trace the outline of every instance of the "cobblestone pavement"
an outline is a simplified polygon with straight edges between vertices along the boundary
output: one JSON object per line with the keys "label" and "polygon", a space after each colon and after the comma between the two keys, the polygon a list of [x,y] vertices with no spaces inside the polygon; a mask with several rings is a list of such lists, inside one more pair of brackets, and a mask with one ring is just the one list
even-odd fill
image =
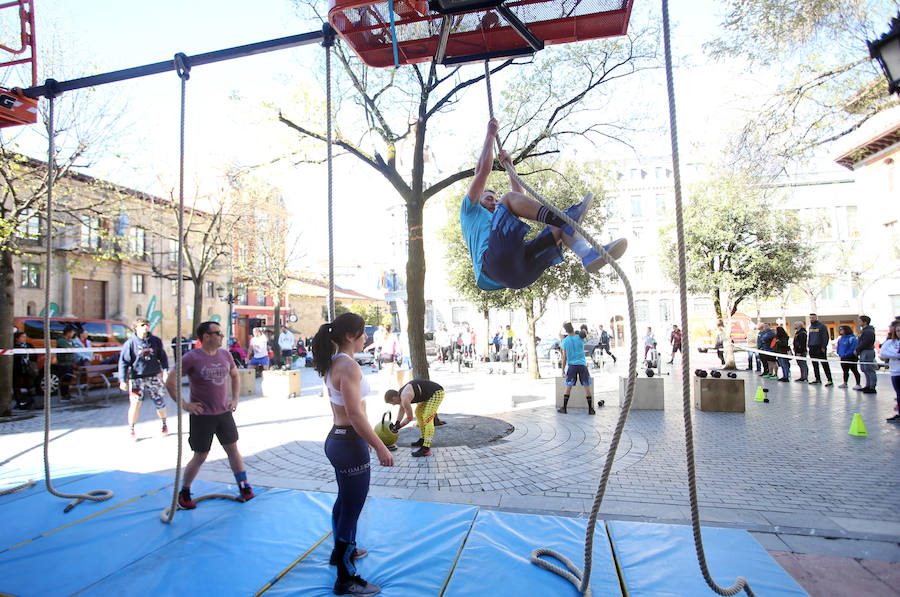
{"label": "cobblestone pavement", "polygon": [[[845,389],[763,380],[751,372],[738,372],[746,382],[747,413],[710,413],[692,409],[698,492],[703,523],[749,529],[767,549],[900,562],[900,496],[897,473],[900,468],[900,426],[884,422],[894,411],[889,377],[879,375],[879,394],[871,396]],[[490,374],[484,369],[457,371],[434,365],[430,375],[448,390],[440,411],[451,425],[464,423],[469,415],[488,417],[513,425],[513,433],[492,441],[441,447],[441,427],[437,428],[431,458],[412,458],[408,447],[418,430],[403,429],[393,468],[372,465],[372,495],[468,504],[514,511],[586,516],[591,509],[619,412],[618,375],[627,371],[621,358],[617,369],[594,370],[597,397],[607,401],[592,417],[572,399],[568,416],[555,412],[553,379],[530,380],[523,374]],[[600,513],[605,518],[687,523],[690,519],[679,372],[665,375],[665,411],[631,411],[618,449]],[[335,492],[334,473],[323,453],[323,440],[331,424],[330,411],[314,372],[304,368],[301,397],[244,397],[236,414],[241,436],[239,443],[251,484]],[[53,408],[50,455],[55,470],[76,467],[167,473],[174,471],[177,437],[162,437],[151,404],[143,405],[137,443],[127,438],[125,397],[120,395],[107,406],[101,401]],[[4,469],[41,470],[42,415],[29,413],[0,423],[0,463]],[[229,483],[232,478],[223,450],[216,443],[199,477]],[[869,432],[866,438],[848,435],[852,414],[859,412]],[[388,408],[377,395],[369,399],[369,418],[375,423]],[[757,384],[769,388],[770,404],[752,401]],[[386,374],[371,374],[374,388],[386,389]],[[692,367],[711,365],[714,356],[696,355]]]}

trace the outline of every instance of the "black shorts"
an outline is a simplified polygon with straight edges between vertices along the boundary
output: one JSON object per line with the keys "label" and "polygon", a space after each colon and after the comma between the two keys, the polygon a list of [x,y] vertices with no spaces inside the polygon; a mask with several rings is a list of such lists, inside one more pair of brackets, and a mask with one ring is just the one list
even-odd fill
{"label": "black shorts", "polygon": [[210,451],[214,434],[223,446],[238,442],[238,432],[231,411],[217,415],[190,415],[189,445],[194,452],[206,453]]}

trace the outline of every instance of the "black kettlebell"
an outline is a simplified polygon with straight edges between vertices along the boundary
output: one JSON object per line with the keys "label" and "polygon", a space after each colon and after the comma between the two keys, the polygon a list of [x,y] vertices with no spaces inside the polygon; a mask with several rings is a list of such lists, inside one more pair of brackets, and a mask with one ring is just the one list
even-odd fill
{"label": "black kettlebell", "polygon": [[769,389],[765,388],[763,388],[763,392],[766,393],[770,392],[769,391]]}
{"label": "black kettlebell", "polygon": [[721,378],[721,372],[717,370],[714,370],[710,372],[711,377],[716,378]]}
{"label": "black kettlebell", "polygon": [[703,378],[707,377],[707,371],[701,369],[697,369],[696,371],[695,369],[695,375],[698,377]]}
{"label": "black kettlebell", "polygon": [[764,403],[768,403],[770,402],[768,398],[764,398]]}
{"label": "black kettlebell", "polygon": [[648,378],[652,378],[654,375],[654,370],[651,368],[647,368],[645,372]]}
{"label": "black kettlebell", "polygon": [[727,377],[732,379],[736,379],[737,378],[737,374],[733,372],[729,372],[728,374],[727,372]]}

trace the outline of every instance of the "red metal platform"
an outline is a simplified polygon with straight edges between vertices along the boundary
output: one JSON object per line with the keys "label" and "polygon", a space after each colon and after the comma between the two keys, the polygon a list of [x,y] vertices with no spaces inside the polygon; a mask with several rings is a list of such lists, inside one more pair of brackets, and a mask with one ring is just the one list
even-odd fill
{"label": "red metal platform", "polygon": [[[622,35],[627,31],[633,0],[525,0],[505,4],[543,44],[557,44]],[[389,9],[389,3],[373,4],[364,0],[330,0],[329,19],[332,26],[365,63],[374,67],[394,66],[394,62]],[[445,54],[446,59],[470,57],[474,60],[488,56],[515,55],[531,51],[529,46],[495,9],[487,9],[451,15],[452,25]],[[393,0],[399,65],[432,60],[437,49],[442,15],[429,10],[424,0]]]}

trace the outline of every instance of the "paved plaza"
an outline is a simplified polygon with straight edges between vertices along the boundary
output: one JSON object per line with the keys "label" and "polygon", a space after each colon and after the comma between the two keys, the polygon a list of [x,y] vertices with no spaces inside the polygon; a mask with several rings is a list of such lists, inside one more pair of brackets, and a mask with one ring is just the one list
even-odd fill
{"label": "paved plaza", "polygon": [[[814,595],[900,595],[900,486],[900,425],[884,422],[895,411],[889,376],[879,375],[878,395],[866,395],[847,389],[763,380],[755,374],[741,370],[747,401],[746,413],[715,413],[692,410],[700,515],[705,525],[747,529]],[[583,401],[572,398],[567,416],[555,412],[553,379],[531,380],[504,364],[489,373],[486,365],[464,371],[433,363],[430,376],[448,390],[439,414],[448,424],[437,428],[431,458],[413,458],[408,444],[419,436],[416,427],[402,429],[393,468],[380,467],[373,461],[371,495],[462,504],[511,511],[585,517],[590,512],[620,410],[617,377],[628,369],[621,357],[616,368],[594,369],[596,397],[606,400],[595,416],[588,415]],[[665,411],[631,411],[620,443],[600,513],[601,518],[686,524],[690,520],[680,373],[672,370],[664,379]],[[323,453],[323,440],[331,425],[330,409],[314,370],[302,369],[302,394],[297,398],[247,396],[235,412],[241,436],[239,444],[252,485],[336,492],[333,470]],[[85,404],[53,405],[50,457],[54,471],[74,467],[174,474],[177,439],[174,433],[162,438],[152,405],[143,405],[136,442],[129,439],[125,423],[127,399],[119,393],[107,407],[99,394]],[[24,413],[0,424],[0,460],[4,468],[41,469],[42,464],[43,412]],[[216,443],[199,477],[211,481],[234,482],[223,451]],[[368,413],[374,424],[389,407],[379,398],[388,384],[387,374],[370,373],[370,381],[378,394],[369,398]],[[853,414],[859,412],[868,430],[868,438],[848,435]],[[691,367],[713,366],[715,355],[695,355]],[[758,384],[768,388],[769,404],[752,400]],[[177,420],[172,415],[168,424],[174,432]],[[816,594],[816,582],[829,588]]]}

